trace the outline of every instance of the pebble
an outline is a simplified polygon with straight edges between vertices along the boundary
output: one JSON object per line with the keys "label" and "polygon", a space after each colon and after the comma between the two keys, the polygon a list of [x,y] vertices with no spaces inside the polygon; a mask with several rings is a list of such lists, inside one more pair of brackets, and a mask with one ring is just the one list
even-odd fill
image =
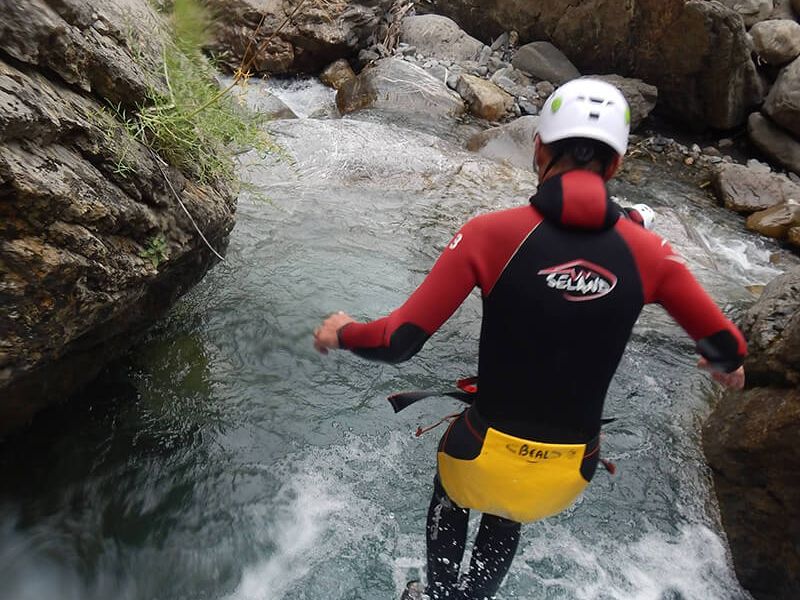
{"label": "pebble", "polygon": [[530,115],[536,115],[540,112],[538,106],[529,100],[525,98],[519,98],[519,106],[523,114]]}
{"label": "pebble", "polygon": [[446,83],[449,88],[455,90],[457,87],[460,78],[460,74],[452,73],[447,77]]}
{"label": "pebble", "polygon": [[719,140],[718,145],[720,149],[731,148],[734,144],[733,140],[729,138],[724,138]]}

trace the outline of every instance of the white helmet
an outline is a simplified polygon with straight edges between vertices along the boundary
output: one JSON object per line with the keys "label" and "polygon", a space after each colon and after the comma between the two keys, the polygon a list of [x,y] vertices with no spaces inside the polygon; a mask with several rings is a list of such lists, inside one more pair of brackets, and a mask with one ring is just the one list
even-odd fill
{"label": "white helmet", "polygon": [[587,138],[603,142],[612,148],[621,156],[626,153],[631,118],[629,105],[620,91],[614,86],[604,81],[590,78],[581,78],[567,82],[550,95],[542,109],[537,131],[542,142],[546,144],[569,138]]}
{"label": "white helmet", "polygon": [[640,217],[642,221],[642,226],[646,229],[651,230],[655,221],[656,213],[651,207],[646,204],[636,204],[630,207],[630,210],[635,211]]}

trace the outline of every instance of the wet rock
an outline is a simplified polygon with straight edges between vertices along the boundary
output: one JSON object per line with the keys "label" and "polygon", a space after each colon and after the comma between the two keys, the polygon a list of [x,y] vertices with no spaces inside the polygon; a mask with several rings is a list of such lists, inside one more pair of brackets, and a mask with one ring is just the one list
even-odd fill
{"label": "wet rock", "polygon": [[736,12],[741,16],[746,27],[750,27],[759,22],[769,18],[774,9],[773,0],[717,0]]}
{"label": "wet rock", "polygon": [[746,224],[748,229],[755,231],[766,236],[778,239],[783,239],[792,227],[800,226],[800,200],[791,199],[787,201],[764,210],[753,213],[748,218]]}
{"label": "wet rock", "polygon": [[797,433],[800,429],[800,393],[797,389],[758,388],[736,393],[727,393],[714,410],[703,428],[703,445],[708,462],[712,470],[723,523],[731,549],[738,579],[758,599],[800,598],[800,556],[796,544],[800,537],[800,487],[797,483],[800,472],[800,447],[797,443]]}
{"label": "wet rock", "polygon": [[728,208],[745,214],[763,210],[784,202],[791,198],[800,198],[800,187],[785,176],[736,164],[725,164],[718,167],[712,175],[712,182],[718,198]]}
{"label": "wet rock", "polygon": [[[143,100],[151,81],[140,65],[158,59],[161,37],[159,21],[146,0],[105,1],[63,0],[48,2],[37,0],[24,3],[0,1],[0,228],[0,434],[27,422],[40,407],[64,399],[91,380],[107,363],[125,351],[149,325],[205,274],[215,260],[170,189],[170,184],[215,250],[223,251],[233,224],[235,197],[225,184],[200,185],[175,169],[157,162],[104,107],[121,101],[124,106]],[[104,25],[103,32],[90,26],[99,19]]]}
{"label": "wet rock", "polygon": [[478,59],[484,47],[482,42],[470,36],[465,32],[452,20],[443,16],[430,14],[403,18],[401,33],[401,41],[417,47],[420,53],[426,56],[449,60],[454,62]]}
{"label": "wet rock", "polygon": [[748,380],[753,385],[768,385],[795,386],[800,384],[800,310],[796,301],[800,295],[800,270],[796,269],[776,278],[767,285],[761,299],[746,312],[741,323],[743,330],[747,337],[749,353],[745,367],[748,373]]}
{"label": "wet rock", "polygon": [[[334,61],[356,55],[368,45],[369,38],[378,27],[391,4],[391,0],[368,0],[343,3],[307,3],[302,10],[292,13],[297,4],[291,0],[219,0],[214,3],[216,18],[210,48],[221,65],[234,71],[243,64],[250,65],[256,72],[276,74],[303,72],[316,73]],[[286,17],[291,14],[292,18],[286,23]],[[254,39],[261,42],[252,43]]]}
{"label": "wet rock", "polygon": [[638,126],[652,111],[655,107],[658,97],[658,91],[656,87],[648,84],[638,79],[628,78],[617,75],[599,75],[594,77],[608,82],[617,87],[623,94],[630,105],[631,113],[631,130],[635,130]]}
{"label": "wet rock", "polygon": [[443,83],[418,66],[397,58],[385,58],[363,71],[353,80],[345,84],[337,93],[336,100],[337,106],[343,115],[363,109],[371,108],[414,116],[424,115],[429,116],[453,117],[464,113],[465,107],[461,97],[453,92]]}
{"label": "wet rock", "polygon": [[776,123],[786,129],[800,139],[800,57],[783,69],[768,95],[763,106],[763,111]]}
{"label": "wet rock", "polygon": [[513,110],[514,98],[491,82],[471,75],[462,75],[457,87],[458,92],[468,105],[472,114],[489,121],[498,121],[505,117]]}
{"label": "wet rock", "polygon": [[757,111],[748,118],[748,134],[755,146],[776,163],[796,173],[800,173],[800,141],[780,127],[774,124],[771,120]]}
{"label": "wet rock", "polygon": [[800,24],[793,20],[772,20],[758,23],[751,28],[750,33],[753,39],[755,50],[761,59],[770,65],[782,66],[791,62],[800,55]]}
{"label": "wet rock", "polygon": [[580,76],[580,72],[561,51],[549,42],[540,41],[527,44],[519,48],[512,61],[512,65],[517,69],[529,74],[537,79],[549,81],[560,84]]}
{"label": "wet rock", "polygon": [[481,132],[470,138],[467,144],[467,149],[488,158],[524,169],[532,170],[534,146],[533,142],[539,118],[534,116],[524,116],[504,125]]}
{"label": "wet rock", "polygon": [[337,90],[356,78],[356,76],[349,63],[345,59],[341,59],[327,66],[320,75],[320,80],[327,85]]}
{"label": "wet rock", "polygon": [[238,86],[232,90],[232,94],[237,97],[253,111],[266,116],[269,120],[288,119],[294,119],[298,116],[279,98],[265,89],[264,86],[251,80],[244,86]]}
{"label": "wet rock", "polygon": [[679,121],[700,129],[711,127],[724,130],[741,125],[762,99],[763,88],[751,56],[750,43],[739,14],[717,2],[701,0],[664,0],[636,3],[636,10],[619,10],[619,3],[606,0],[588,0],[566,3],[561,0],[438,0],[436,10],[453,18],[472,35],[488,40],[504,31],[518,30],[522,41],[544,40],[561,49],[582,73],[618,73],[640,79],[658,87],[660,108]]}

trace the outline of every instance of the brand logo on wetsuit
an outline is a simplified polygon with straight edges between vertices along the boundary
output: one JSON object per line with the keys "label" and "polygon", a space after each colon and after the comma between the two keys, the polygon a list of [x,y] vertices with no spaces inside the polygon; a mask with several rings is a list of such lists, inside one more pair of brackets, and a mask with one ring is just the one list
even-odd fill
{"label": "brand logo on wetsuit", "polygon": [[546,283],[550,288],[564,292],[563,297],[569,301],[584,301],[593,300],[605,296],[613,290],[617,283],[617,277],[609,271],[597,265],[582,259],[573,261],[538,271],[538,275],[546,276]]}

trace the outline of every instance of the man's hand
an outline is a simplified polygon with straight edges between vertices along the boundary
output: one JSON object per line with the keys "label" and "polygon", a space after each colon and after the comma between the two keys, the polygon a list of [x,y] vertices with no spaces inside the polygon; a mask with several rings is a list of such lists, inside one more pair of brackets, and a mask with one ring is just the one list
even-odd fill
{"label": "man's hand", "polygon": [[338,335],[338,330],[345,325],[354,321],[354,319],[342,311],[332,314],[324,320],[322,324],[314,330],[314,348],[322,354],[327,354],[329,350],[339,348]]}
{"label": "man's hand", "polygon": [[727,373],[714,370],[705,358],[701,358],[698,362],[697,367],[710,373],[713,379],[722,385],[730,389],[737,390],[743,389],[745,382],[745,375],[744,368],[741,366],[733,372]]}

